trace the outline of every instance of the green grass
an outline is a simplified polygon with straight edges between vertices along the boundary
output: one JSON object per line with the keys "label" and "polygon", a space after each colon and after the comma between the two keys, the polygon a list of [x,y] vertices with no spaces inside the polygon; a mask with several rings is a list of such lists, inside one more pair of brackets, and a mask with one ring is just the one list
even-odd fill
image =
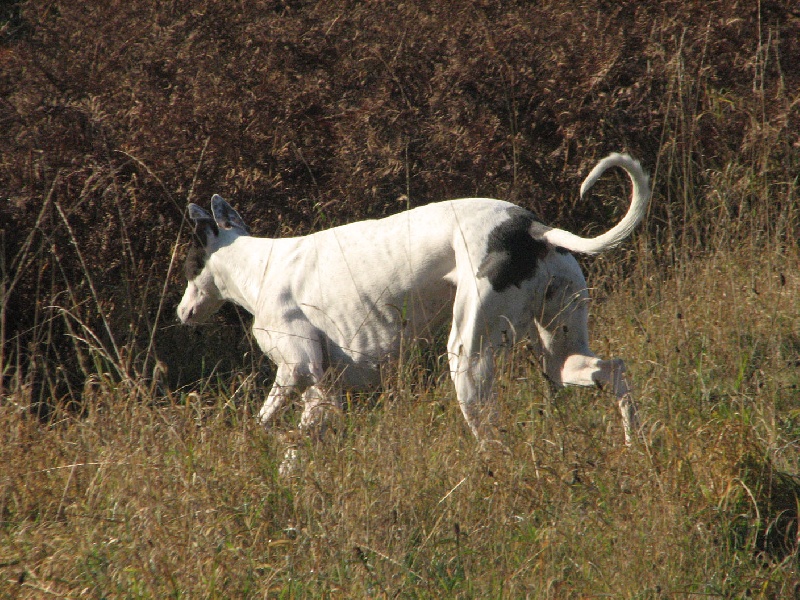
{"label": "green grass", "polygon": [[276,471],[284,450],[277,436],[262,431],[251,417],[265,391],[248,382],[231,401],[240,379],[215,378],[200,393],[156,395],[148,403],[121,384],[100,383],[81,417],[65,412],[44,425],[28,413],[21,389],[0,407],[0,516],[0,574],[5,597],[276,597],[544,598],[785,597],[799,585],[793,538],[778,544],[774,535],[797,535],[781,518],[788,509],[795,523],[797,482],[786,474],[798,470],[798,275],[790,268],[797,257],[753,257],[747,265],[726,255],[703,258],[655,281],[633,274],[593,307],[594,347],[627,358],[646,426],[644,440],[626,449],[613,399],[601,391],[567,390],[551,399],[539,374],[519,359],[500,381],[505,453],[481,454],[463,422],[446,379],[431,388],[415,386],[412,366],[402,378],[415,393],[399,391],[396,376],[382,395],[360,405],[356,398],[323,443],[301,442],[301,463],[295,478],[281,478]]}

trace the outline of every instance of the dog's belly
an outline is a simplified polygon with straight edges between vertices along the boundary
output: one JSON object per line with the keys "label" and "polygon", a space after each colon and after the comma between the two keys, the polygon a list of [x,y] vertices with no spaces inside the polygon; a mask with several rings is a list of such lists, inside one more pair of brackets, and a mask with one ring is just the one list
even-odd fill
{"label": "dog's belly", "polygon": [[349,312],[337,310],[341,320],[326,318],[311,321],[320,332],[320,341],[326,365],[343,387],[354,389],[368,389],[380,384],[380,367],[387,362],[397,358],[403,350],[407,350],[418,342],[430,343],[441,326],[452,318],[452,305],[455,288],[450,282],[439,280],[422,289],[412,291],[401,297],[387,297],[378,302],[373,302],[368,311],[360,307]]}

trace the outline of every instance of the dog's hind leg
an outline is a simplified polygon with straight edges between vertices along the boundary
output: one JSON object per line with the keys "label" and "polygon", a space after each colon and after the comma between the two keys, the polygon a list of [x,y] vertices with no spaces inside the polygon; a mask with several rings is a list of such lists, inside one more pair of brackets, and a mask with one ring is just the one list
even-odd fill
{"label": "dog's hind leg", "polygon": [[621,359],[604,360],[597,357],[588,351],[583,354],[573,354],[566,357],[560,371],[560,380],[563,385],[610,387],[616,398],[622,418],[626,444],[630,445],[640,428],[636,406],[625,375],[625,365]]}
{"label": "dog's hind leg", "polygon": [[463,415],[472,433],[479,441],[484,442],[496,437],[494,431],[496,416],[494,401],[493,379],[494,363],[490,348],[482,348],[475,352],[468,346],[454,340],[453,344],[448,345],[449,360],[451,377],[455,385],[457,398]]}
{"label": "dog's hind leg", "polygon": [[502,345],[503,332],[497,327],[497,318],[492,318],[491,290],[481,295],[476,287],[470,285],[470,289],[459,288],[456,293],[453,311],[453,321],[447,345],[451,378],[455,384],[457,398],[463,415],[471,431],[482,444],[497,440],[497,416],[494,383],[494,354]]}
{"label": "dog's hind leg", "polygon": [[625,374],[625,366],[621,359],[604,360],[596,356],[589,348],[588,319],[588,305],[589,299],[585,280],[575,259],[570,255],[557,255],[558,267],[548,283],[542,297],[543,303],[537,311],[536,325],[543,369],[548,379],[557,387],[568,385],[610,388],[616,398],[621,413],[626,443],[630,444],[639,431],[639,424],[636,407]]}

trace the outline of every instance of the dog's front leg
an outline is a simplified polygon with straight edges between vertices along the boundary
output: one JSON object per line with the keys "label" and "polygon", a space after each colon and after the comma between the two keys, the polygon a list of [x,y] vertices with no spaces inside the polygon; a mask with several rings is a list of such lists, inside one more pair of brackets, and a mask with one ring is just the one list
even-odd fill
{"label": "dog's front leg", "polygon": [[297,430],[293,435],[285,437],[285,441],[288,445],[282,462],[279,468],[279,473],[283,476],[290,476],[298,471],[299,463],[298,446],[306,436],[314,440],[318,440],[322,438],[330,425],[332,416],[341,413],[341,403],[340,394],[327,391],[319,385],[314,385],[306,389],[302,396],[304,407]]}
{"label": "dog's front leg", "polygon": [[270,423],[277,413],[286,403],[287,398],[297,391],[288,366],[282,365],[278,368],[275,381],[268,395],[258,413],[258,421],[263,427],[268,428]]}

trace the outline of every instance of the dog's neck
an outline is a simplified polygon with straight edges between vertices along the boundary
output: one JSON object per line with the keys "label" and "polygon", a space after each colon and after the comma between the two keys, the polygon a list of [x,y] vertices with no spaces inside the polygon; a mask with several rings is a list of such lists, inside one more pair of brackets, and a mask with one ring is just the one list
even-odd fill
{"label": "dog's neck", "polygon": [[215,283],[224,300],[231,301],[255,315],[264,289],[268,286],[266,279],[271,260],[274,240],[267,238],[260,238],[242,235],[231,243],[217,249],[208,258],[207,266],[212,269]]}

